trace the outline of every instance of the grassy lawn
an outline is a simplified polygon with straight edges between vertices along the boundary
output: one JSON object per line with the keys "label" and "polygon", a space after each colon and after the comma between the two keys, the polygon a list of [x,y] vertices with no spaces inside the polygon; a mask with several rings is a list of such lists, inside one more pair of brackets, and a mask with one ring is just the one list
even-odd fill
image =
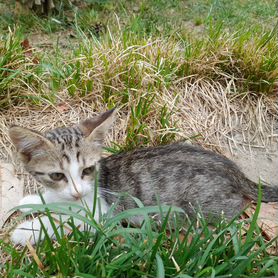
{"label": "grassy lawn", "polygon": [[[228,125],[226,117],[229,108],[216,99],[224,96],[229,105],[236,104],[237,113],[242,113],[244,103],[254,103],[258,100],[264,100],[270,114],[277,110],[273,99],[277,88],[278,64],[276,4],[274,0],[257,1],[253,0],[192,1],[165,0],[123,1],[98,0],[71,6],[66,2],[54,13],[48,17],[40,17],[33,13],[21,14],[14,10],[14,3],[0,3],[0,110],[4,113],[16,108],[40,109],[48,105],[55,107],[63,102],[76,103],[86,102],[95,111],[102,111],[117,106],[124,115],[129,115],[124,138],[108,147],[109,152],[129,150],[139,146],[165,144],[185,137],[202,144],[198,130],[193,128],[184,137],[180,135],[185,120],[181,111],[186,105],[195,113],[203,105],[210,115],[219,110],[220,121],[224,130]],[[269,251],[274,242],[266,240],[256,222],[256,218],[243,220],[239,216],[230,222],[222,220],[213,227],[209,226],[200,214],[197,221],[179,219],[180,215],[173,216],[173,212],[180,212],[178,208],[173,208],[170,215],[168,206],[144,207],[138,200],[138,209],[127,211],[115,217],[111,217],[113,210],[97,225],[93,220],[93,213],[88,211],[85,221],[89,231],[82,234],[74,224],[74,218],[81,217],[64,208],[72,218],[69,224],[72,231],[69,237],[61,236],[54,243],[48,238],[34,249],[14,247],[5,239],[0,239],[0,272],[2,277],[63,277],[67,276],[88,277],[240,277],[253,276],[257,277],[278,275],[278,258]],[[129,216],[142,214],[145,220],[141,227],[132,227],[128,222]],[[51,211],[61,211],[61,207],[33,207],[47,214]],[[160,226],[151,218],[154,213],[162,216]],[[185,96],[187,91],[197,92],[189,99]],[[212,144],[215,133],[211,132],[208,140]],[[127,222],[124,228],[121,223],[124,218]]]}

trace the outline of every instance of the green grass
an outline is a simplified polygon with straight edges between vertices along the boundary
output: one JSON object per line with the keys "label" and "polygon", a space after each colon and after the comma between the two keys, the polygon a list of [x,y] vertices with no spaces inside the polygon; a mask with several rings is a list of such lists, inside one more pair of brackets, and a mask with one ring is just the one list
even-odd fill
{"label": "green grass", "polygon": [[[127,210],[112,217],[113,212],[118,204],[111,208],[98,225],[94,220],[94,212],[86,210],[83,206],[72,205],[74,209],[87,212],[85,218],[63,204],[35,205],[29,205],[32,209],[29,213],[39,211],[47,215],[54,224],[50,211],[70,215],[68,223],[72,231],[68,237],[64,235],[65,231],[60,232],[55,228],[57,238],[54,242],[47,236],[35,249],[33,253],[26,248],[17,249],[9,244],[0,241],[0,249],[10,255],[5,264],[0,264],[0,271],[3,277],[36,277],[40,276],[49,277],[57,276],[62,277],[68,276],[89,277],[140,277],[144,276],[153,277],[236,277],[249,276],[260,277],[278,274],[277,257],[269,254],[267,250],[274,242],[266,242],[256,222],[260,206],[260,194],[256,212],[251,220],[238,220],[238,216],[229,222],[222,219],[212,226],[208,224],[201,214],[197,214],[197,221],[190,220],[185,217],[181,209],[162,205],[145,208],[139,200],[133,199],[139,207]],[[129,218],[140,215],[145,219],[140,227],[135,227],[129,224]],[[83,220],[87,225],[87,231],[81,233],[74,224],[74,219]],[[152,214],[160,215],[160,226],[153,219]],[[121,224],[124,219],[125,227]],[[36,260],[34,254],[38,255]]]}
{"label": "green grass", "polygon": [[15,29],[13,30],[9,29],[9,32],[4,36],[0,36],[0,109],[7,108],[15,104],[31,102],[36,105],[40,104],[42,100],[47,101],[52,98],[50,93],[45,94],[42,89],[45,85],[42,75],[46,73],[41,71],[42,64],[40,61],[40,56],[35,49],[30,46],[24,46],[24,36],[21,29]]}
{"label": "green grass", "polygon": [[194,32],[194,25],[197,26],[203,25],[204,29],[212,22],[214,24],[223,23],[226,28],[234,30],[236,25],[249,29],[272,29],[276,16],[275,1],[271,0],[258,1],[252,0],[245,0],[241,1],[233,0],[211,0],[207,1],[203,0],[197,2],[192,0],[187,1],[183,0],[175,0],[127,1],[123,0],[117,1],[117,4],[108,0],[100,0],[96,1],[87,1],[87,5],[85,9],[79,8],[73,5],[67,5],[67,1],[60,1],[65,4],[48,18],[42,19],[34,15],[26,17],[21,15],[14,17],[11,12],[14,4],[14,0],[8,9],[4,9],[3,16],[1,20],[1,28],[6,29],[7,25],[18,24],[22,25],[27,31],[40,29],[46,32],[51,32],[66,28],[76,20],[79,26],[86,31],[94,31],[95,25],[99,23],[112,26],[117,22],[112,15],[117,13],[120,24],[123,26],[123,31],[130,31],[134,34],[149,35],[154,35],[161,34],[168,35],[174,32],[182,32],[183,29],[189,29]]}
{"label": "green grass", "polygon": [[[182,84],[185,76],[191,76],[186,82],[193,83],[197,80],[206,79],[212,84],[218,82],[225,84],[234,81],[237,94],[268,94],[273,92],[278,75],[278,52],[276,40],[277,27],[268,23],[275,19],[274,1],[267,1],[263,4],[255,1],[216,1],[201,1],[197,6],[191,1],[140,1],[136,2],[120,1],[116,6],[110,1],[95,1],[85,9],[60,11],[49,18],[40,18],[34,14],[14,17],[4,14],[0,50],[2,54],[0,76],[1,100],[0,109],[22,101],[22,96],[26,97],[37,105],[44,101],[54,103],[64,87],[70,97],[89,97],[96,89],[103,102],[111,106],[137,103],[143,100],[152,99],[153,94],[176,84]],[[39,30],[52,33],[60,29],[70,30],[78,43],[65,53],[58,45],[55,49],[46,50],[46,55],[34,48],[31,55],[26,55],[26,50],[21,45],[27,32]],[[158,115],[170,113],[162,105],[158,111]],[[14,24],[18,24],[14,31],[3,34]],[[188,23],[192,24],[199,25],[188,27]],[[202,30],[197,29],[202,24]],[[236,8],[240,4],[240,9]]]}

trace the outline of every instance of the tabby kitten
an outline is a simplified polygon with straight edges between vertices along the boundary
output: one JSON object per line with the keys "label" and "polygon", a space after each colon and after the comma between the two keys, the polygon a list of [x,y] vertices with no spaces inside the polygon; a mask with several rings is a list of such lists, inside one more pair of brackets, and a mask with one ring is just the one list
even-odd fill
{"label": "tabby kitten", "polygon": [[[93,206],[96,171],[99,171],[99,188],[97,209],[94,220],[99,221],[100,213],[106,213],[109,207],[117,198],[114,193],[126,192],[138,198],[146,205],[156,205],[158,196],[161,203],[182,207],[190,217],[194,214],[192,207],[197,206],[201,208],[205,216],[211,219],[219,216],[223,211],[226,218],[231,218],[241,211],[246,203],[246,199],[257,199],[257,184],[247,179],[233,162],[222,156],[207,150],[181,142],[153,148],[142,148],[134,151],[111,156],[106,158],[101,158],[103,140],[114,119],[115,111],[111,110],[102,114],[97,117],[83,121],[79,125],[68,128],[59,128],[46,132],[44,135],[26,128],[15,126],[10,129],[10,137],[17,150],[26,169],[30,173],[46,188],[43,197],[46,203],[59,202],[72,202],[80,204],[85,201],[91,210]],[[37,218],[18,225],[11,236],[12,241],[16,244],[25,245],[28,239],[33,244],[38,241],[41,225]],[[263,201],[278,201],[278,188],[264,186]],[[21,200],[20,205],[41,203],[41,198],[37,195],[28,195]],[[118,212],[135,206],[131,199],[126,198],[121,200]],[[41,220],[48,231],[48,234],[54,238],[52,227],[47,217],[43,216]],[[76,225],[80,225],[80,229],[85,229],[81,222],[76,221]],[[63,216],[62,221],[68,220]],[[41,239],[45,236],[42,232]]]}

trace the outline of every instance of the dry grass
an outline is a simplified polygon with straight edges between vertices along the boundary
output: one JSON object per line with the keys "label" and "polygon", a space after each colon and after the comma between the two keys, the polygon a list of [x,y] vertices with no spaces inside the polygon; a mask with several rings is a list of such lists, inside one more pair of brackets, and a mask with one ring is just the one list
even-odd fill
{"label": "dry grass", "polygon": [[[156,92],[156,97],[147,115],[144,119],[150,139],[149,145],[160,143],[154,140],[167,133],[175,133],[177,139],[190,139],[197,142],[205,147],[224,153],[227,145],[232,149],[241,145],[247,148],[251,146],[270,149],[276,136],[275,131],[277,120],[277,104],[268,96],[263,95],[255,98],[251,95],[235,96],[231,88],[235,84],[229,83],[226,87],[216,82],[212,83],[200,79],[193,83],[187,82],[180,83],[168,89],[164,87],[161,92]],[[11,161],[18,165],[17,160],[12,154],[14,150],[8,137],[8,127],[14,124],[32,128],[42,132],[53,127],[70,125],[88,117],[92,117],[98,113],[108,109],[107,105],[100,102],[89,103],[81,100],[77,103],[61,102],[55,106],[47,105],[40,110],[23,107],[14,107],[0,114],[0,128],[1,132],[0,151],[1,159]],[[119,110],[118,119],[112,131],[107,138],[107,142],[110,146],[112,141],[124,146],[127,139],[127,133],[130,122],[130,111],[133,101],[122,106]],[[169,127],[162,129],[158,128],[156,111],[166,105],[171,114],[169,116]],[[30,193],[34,184],[28,179],[26,193]],[[26,176],[21,170],[21,175]],[[170,129],[175,126],[175,130]]]}
{"label": "dry grass", "polygon": [[[189,49],[183,44],[174,40],[159,40],[131,38],[126,39],[112,34],[101,42],[90,39],[80,32],[80,46],[65,57],[60,56],[47,72],[43,72],[40,78],[45,79],[33,96],[40,97],[40,106],[27,106],[23,100],[9,103],[11,108],[1,113],[0,127],[1,131],[0,152],[2,159],[17,161],[11,158],[13,149],[7,135],[8,126],[16,124],[42,131],[62,125],[74,124],[80,120],[116,106],[119,108],[119,118],[112,132],[106,142],[117,142],[124,150],[143,145],[156,145],[179,139],[187,139],[197,142],[205,147],[224,153],[227,145],[231,153],[240,146],[247,149],[251,146],[269,150],[277,137],[276,130],[278,106],[275,94],[247,91],[243,91],[238,79],[224,71],[221,65],[230,58],[230,64],[235,65],[230,54],[233,48],[228,49],[228,41],[219,38],[218,46],[207,57],[201,52],[205,50],[203,43]],[[259,66],[264,53],[270,53],[267,48],[260,48],[254,57],[250,53],[248,57]],[[27,183],[26,192],[31,192],[35,184],[20,170]],[[39,92],[44,87],[44,95],[50,95],[57,100],[52,103]],[[221,62],[218,55],[227,55]],[[28,60],[33,59],[33,52],[29,53]],[[276,76],[276,68],[271,75]],[[27,86],[28,93],[31,97],[30,91]]]}

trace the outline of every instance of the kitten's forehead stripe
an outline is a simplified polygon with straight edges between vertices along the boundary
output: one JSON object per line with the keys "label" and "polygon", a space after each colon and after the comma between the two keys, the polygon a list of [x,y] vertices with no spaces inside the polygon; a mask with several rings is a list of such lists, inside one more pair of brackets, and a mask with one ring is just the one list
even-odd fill
{"label": "kitten's forehead stripe", "polygon": [[77,151],[76,156],[78,163],[80,159],[80,153],[81,152]]}
{"label": "kitten's forehead stripe", "polygon": [[68,135],[61,135],[61,139],[66,143],[64,144],[71,146],[72,144],[72,136]]}
{"label": "kitten's forehead stripe", "polygon": [[64,170],[63,162],[61,161],[59,161],[59,165],[62,171],[63,170]]}
{"label": "kitten's forehead stripe", "polygon": [[75,133],[77,135],[82,136],[82,134],[81,132],[77,127],[73,127],[72,129]]}
{"label": "kitten's forehead stripe", "polygon": [[70,128],[58,128],[48,132],[45,136],[51,141],[57,145],[59,145],[62,151],[66,149],[80,148],[80,142],[83,137],[82,132],[76,127],[72,127]]}
{"label": "kitten's forehead stripe", "polygon": [[74,169],[72,165],[77,163],[80,165],[85,165],[85,159],[82,155],[80,149],[81,144],[84,137],[81,131],[78,127],[72,127],[68,128],[59,128],[49,131],[44,135],[51,141],[59,148],[61,161],[59,163],[61,170],[65,170],[69,168]]}
{"label": "kitten's forehead stripe", "polygon": [[55,134],[56,133],[59,137],[61,135],[60,130],[60,128],[56,128],[58,129],[53,130],[53,134]]}
{"label": "kitten's forehead stripe", "polygon": [[66,154],[65,153],[62,155],[62,159],[65,159],[69,164],[70,162],[70,157]]}

